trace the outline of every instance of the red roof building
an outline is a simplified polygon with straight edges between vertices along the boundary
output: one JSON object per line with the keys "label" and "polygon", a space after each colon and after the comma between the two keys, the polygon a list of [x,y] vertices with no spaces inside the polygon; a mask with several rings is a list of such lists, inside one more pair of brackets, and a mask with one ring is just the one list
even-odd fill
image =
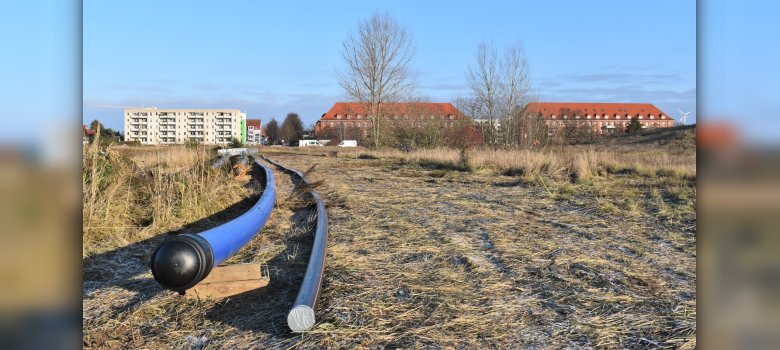
{"label": "red roof building", "polygon": [[246,125],[248,130],[262,130],[262,123],[261,119],[247,119],[246,121]]}
{"label": "red roof building", "polygon": [[[430,120],[443,121],[445,126],[453,126],[455,120],[466,119],[465,115],[449,103],[413,102],[415,103],[385,103],[381,105],[383,119],[402,121],[414,125]],[[316,135],[328,128],[338,128],[342,127],[359,128],[363,130],[364,136],[373,122],[368,116],[368,108],[366,104],[357,102],[337,102],[316,122],[314,129]]]}
{"label": "red roof building", "polygon": [[638,118],[643,128],[664,128],[674,126],[674,120],[651,103],[572,103],[550,102],[529,103],[526,109],[527,113],[540,115],[544,118],[546,125],[560,128],[568,125],[585,126],[590,128],[599,133],[610,133],[624,130],[632,118]]}
{"label": "red roof building", "polygon": [[262,123],[261,119],[246,119],[246,143],[251,144],[256,144],[261,143],[262,137],[265,136],[265,132],[262,127]]}

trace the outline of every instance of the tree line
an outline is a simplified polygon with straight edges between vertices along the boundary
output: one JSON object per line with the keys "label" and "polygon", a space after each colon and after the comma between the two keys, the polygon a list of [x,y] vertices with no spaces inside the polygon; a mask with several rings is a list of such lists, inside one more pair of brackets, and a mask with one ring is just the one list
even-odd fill
{"label": "tree line", "polygon": [[288,113],[280,127],[277,120],[273,118],[267,123],[264,128],[266,135],[268,145],[279,145],[283,144],[296,146],[299,140],[303,139],[304,129],[303,123],[297,113]]}
{"label": "tree line", "polygon": [[[357,28],[348,34],[342,45],[342,57],[345,65],[338,73],[339,83],[348,97],[365,105],[372,127],[366,138],[371,147],[392,146],[407,148],[411,144],[427,147],[446,145],[445,138],[438,134],[442,131],[434,126],[417,128],[395,124],[384,116],[383,106],[391,102],[408,102],[416,100],[415,83],[411,68],[416,51],[413,35],[387,13],[376,13],[369,18],[358,23]],[[481,133],[482,142],[489,147],[538,147],[556,143],[575,143],[593,141],[595,134],[592,129],[574,123],[568,124],[561,129],[550,130],[542,116],[526,108],[529,103],[538,100],[538,95],[533,89],[530,68],[522,42],[518,41],[504,48],[499,48],[490,41],[483,41],[476,49],[473,62],[467,66],[466,73],[470,94],[454,98],[454,106],[472,119],[472,126]],[[347,137],[359,138],[343,126],[341,130],[325,130],[326,136],[343,139]],[[631,123],[625,132],[637,132],[637,126]]]}

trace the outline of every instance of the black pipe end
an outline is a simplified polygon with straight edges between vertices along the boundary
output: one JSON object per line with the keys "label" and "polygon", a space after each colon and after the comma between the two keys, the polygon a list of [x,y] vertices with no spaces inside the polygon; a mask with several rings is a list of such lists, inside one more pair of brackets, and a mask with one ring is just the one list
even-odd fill
{"label": "black pipe end", "polygon": [[208,242],[200,236],[189,234],[171,235],[158,246],[152,254],[150,263],[152,274],[159,284],[168,289],[182,293],[204,279],[210,272],[213,266],[213,253]]}

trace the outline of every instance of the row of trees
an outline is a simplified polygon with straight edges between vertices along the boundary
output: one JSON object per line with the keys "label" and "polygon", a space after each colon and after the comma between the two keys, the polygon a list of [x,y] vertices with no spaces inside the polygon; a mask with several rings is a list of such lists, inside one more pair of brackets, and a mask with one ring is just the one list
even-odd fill
{"label": "row of trees", "polygon": [[528,134],[528,127],[538,127],[534,124],[538,119],[532,117],[526,118],[524,107],[532,100],[529,67],[522,43],[518,42],[506,48],[500,52],[492,43],[482,42],[478,47],[475,56],[475,62],[468,66],[466,76],[472,94],[459,102],[463,112],[480,121],[485,138],[486,143],[491,146],[509,145],[518,146],[523,138],[524,134]]}
{"label": "row of trees", "polygon": [[92,132],[88,134],[89,143],[93,143],[99,134],[99,142],[101,146],[105,146],[111,143],[117,142],[121,139],[121,135],[119,131],[116,131],[110,128],[105,128],[102,123],[97,120],[92,120],[88,129]]}
{"label": "row of trees", "polygon": [[[339,73],[339,82],[348,97],[365,104],[372,127],[368,136],[373,147],[396,145],[406,147],[409,140],[416,144],[431,144],[435,139],[438,144],[445,137],[433,135],[445,131],[439,128],[433,134],[435,127],[411,128],[405,125],[396,125],[381,116],[385,113],[382,109],[388,102],[410,101],[414,95],[415,82],[409,70],[416,48],[412,35],[387,14],[377,14],[359,23],[356,30],[348,35],[342,46],[342,56],[346,65]],[[500,55],[494,45],[484,42],[477,48],[476,64],[469,66],[467,76],[472,92],[472,96],[456,100],[456,106],[466,114],[481,121],[484,141],[492,146],[505,145],[520,145],[521,136],[536,127],[534,118],[524,120],[519,117],[524,105],[532,99],[529,68],[522,44],[518,43],[504,50]],[[421,138],[417,135],[429,135]]]}
{"label": "row of trees", "polygon": [[303,123],[297,113],[288,113],[281,126],[275,118],[272,118],[264,127],[269,145],[275,145],[284,143],[290,145],[297,145],[298,141],[303,138],[304,128]]}
{"label": "row of trees", "polygon": [[[377,13],[367,20],[360,22],[354,32],[349,33],[342,45],[342,56],[346,65],[339,73],[339,83],[348,97],[365,105],[372,127],[367,139],[374,148],[383,145],[405,148],[413,146],[424,147],[446,144],[444,132],[453,132],[430,123],[426,126],[418,127],[397,124],[381,116],[388,113],[382,109],[389,102],[410,102],[415,94],[415,83],[409,69],[416,51],[413,36],[387,14]],[[466,75],[471,92],[469,96],[457,98],[454,105],[475,121],[484,143],[492,147],[535,147],[555,143],[572,143],[593,141],[595,134],[592,129],[578,124],[570,124],[551,133],[542,116],[526,109],[528,103],[537,99],[537,94],[533,91],[529,65],[522,42],[517,42],[500,50],[491,42],[483,41],[477,48],[473,63],[468,65]],[[333,138],[341,139],[350,138],[358,139],[363,133],[343,129],[326,131]],[[460,125],[455,134],[476,130]],[[638,126],[630,124],[626,131],[636,132]]]}

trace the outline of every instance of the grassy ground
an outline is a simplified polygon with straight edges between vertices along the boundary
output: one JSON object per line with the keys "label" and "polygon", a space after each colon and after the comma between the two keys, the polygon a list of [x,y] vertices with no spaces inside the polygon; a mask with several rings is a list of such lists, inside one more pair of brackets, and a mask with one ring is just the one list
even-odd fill
{"label": "grassy ground", "polygon": [[[582,150],[573,157],[542,152],[507,155],[473,152],[464,167],[458,154],[443,150],[421,154],[399,154],[387,151],[261,149],[274,159],[304,171],[316,163],[311,179],[324,181],[319,190],[329,206],[330,231],[324,285],[317,312],[318,325],[303,336],[287,333],[284,314],[295,296],[308,255],[312,219],[308,207],[289,197],[293,187],[287,175],[276,171],[281,204],[259,236],[232,261],[268,262],[273,282],[261,295],[220,301],[187,301],[156,286],[145,263],[161,233],[197,227],[185,224],[209,218],[212,225],[241,211],[241,198],[253,199],[258,189],[237,186],[244,191],[186,218],[174,209],[168,221],[150,223],[128,239],[87,239],[98,231],[85,229],[84,341],[87,348],[376,348],[546,348],[577,347],[616,348],[694,348],[696,328],[696,178],[691,153],[670,154],[659,163],[647,163],[652,157],[612,154],[610,150]],[[231,187],[237,182],[214,170],[215,181]],[[178,173],[193,172],[183,166]],[[577,163],[578,156],[589,163]]]}

